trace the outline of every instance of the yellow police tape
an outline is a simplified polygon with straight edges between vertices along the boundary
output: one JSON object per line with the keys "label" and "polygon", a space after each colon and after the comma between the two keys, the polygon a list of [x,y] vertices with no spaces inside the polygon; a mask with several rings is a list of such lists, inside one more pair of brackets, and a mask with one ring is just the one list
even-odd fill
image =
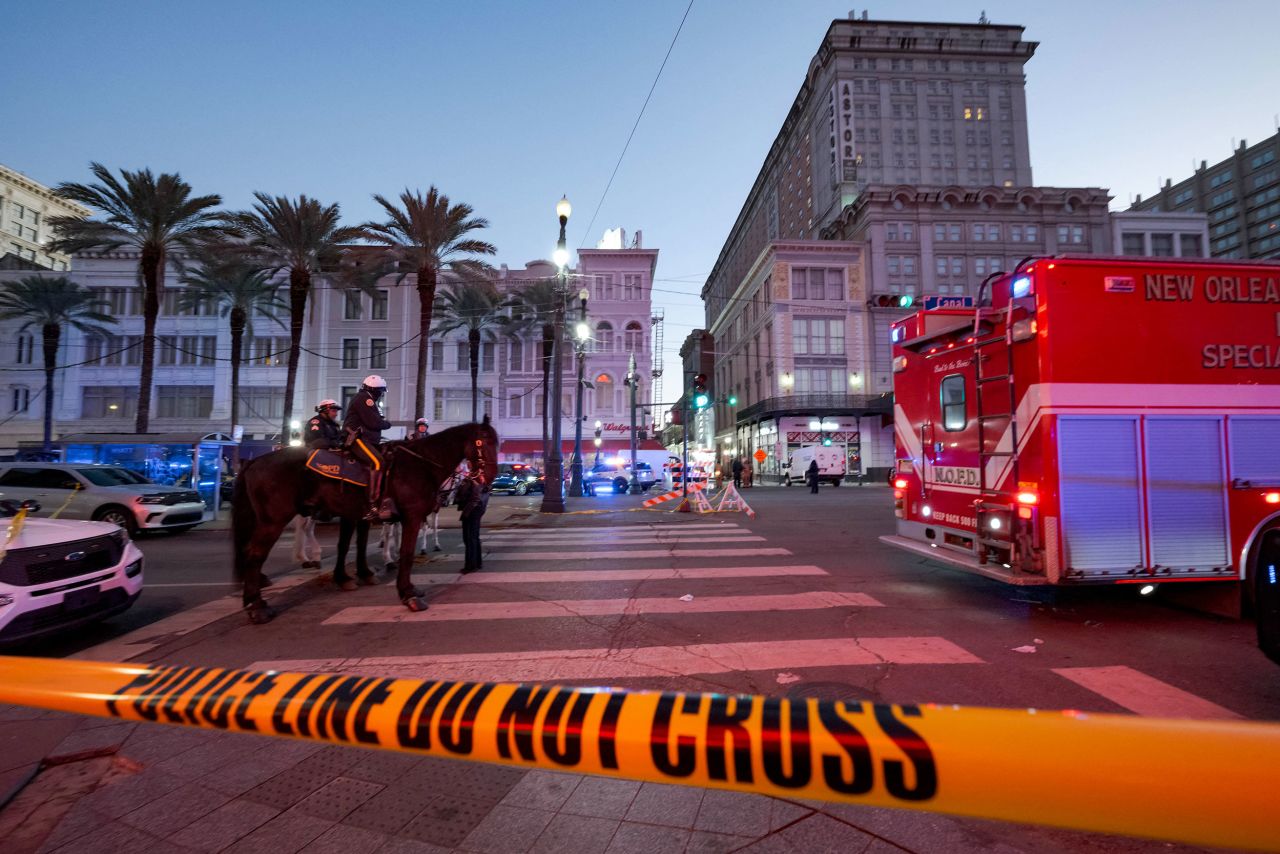
{"label": "yellow police tape", "polygon": [[303,674],[195,667],[116,664],[0,657],[0,702],[125,719],[276,735],[464,759],[857,804],[906,808],[1223,846],[1280,849],[1280,726],[1264,723],[1176,721],[1121,716],[716,695],[634,692],[554,686],[432,681],[321,673]]}

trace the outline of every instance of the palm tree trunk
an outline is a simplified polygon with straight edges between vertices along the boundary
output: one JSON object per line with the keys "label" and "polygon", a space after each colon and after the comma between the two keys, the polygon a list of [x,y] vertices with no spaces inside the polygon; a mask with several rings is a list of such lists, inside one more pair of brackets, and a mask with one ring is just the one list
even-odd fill
{"label": "palm tree trunk", "polygon": [[163,282],[165,257],[162,251],[143,246],[140,262],[144,288],[143,307],[144,324],[135,427],[135,433],[148,433],[149,421],[155,360],[156,326],[160,305],[159,295]]}
{"label": "palm tree trunk", "polygon": [[243,338],[246,325],[246,314],[244,309],[238,306],[233,308],[230,313],[230,333],[231,337],[230,370],[230,389],[231,393],[230,410],[231,432],[233,432],[239,421],[240,370]]}
{"label": "palm tree trunk", "polygon": [[478,329],[469,329],[468,336],[471,387],[471,422],[477,422],[478,388],[478,377],[480,342],[480,334]]}
{"label": "palm tree trunk", "polygon": [[290,425],[300,357],[300,348],[305,316],[306,304],[311,282],[310,270],[300,267],[290,268],[289,304],[290,314],[290,347],[288,356],[281,438],[281,444],[287,446],[290,439]]}
{"label": "palm tree trunk", "polygon": [[415,388],[415,417],[426,417],[426,389],[427,361],[429,357],[429,335],[432,319],[435,295],[437,287],[437,272],[435,267],[428,265],[419,268],[417,272],[417,291],[420,303],[417,374]]}
{"label": "palm tree trunk", "polygon": [[550,375],[554,328],[545,324],[542,328],[542,372],[543,376],[542,385],[542,422],[543,454],[544,464],[550,453],[549,443],[550,439],[549,404],[550,400]]}
{"label": "palm tree trunk", "polygon": [[45,379],[43,417],[43,450],[47,452],[51,451],[54,401],[54,377],[61,330],[59,324],[47,323],[42,326],[42,338]]}

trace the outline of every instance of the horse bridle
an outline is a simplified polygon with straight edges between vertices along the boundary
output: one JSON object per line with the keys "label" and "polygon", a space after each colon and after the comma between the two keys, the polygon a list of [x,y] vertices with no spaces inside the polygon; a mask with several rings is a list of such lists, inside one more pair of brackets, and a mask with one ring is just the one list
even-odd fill
{"label": "horse bridle", "polygon": [[[477,480],[483,485],[486,481],[484,476],[485,456],[483,451],[484,439],[475,439],[476,459],[472,473],[467,477]],[[440,470],[447,470],[445,466],[414,451],[406,444],[396,446],[397,452],[406,453]],[[450,478],[454,474],[450,472]]]}

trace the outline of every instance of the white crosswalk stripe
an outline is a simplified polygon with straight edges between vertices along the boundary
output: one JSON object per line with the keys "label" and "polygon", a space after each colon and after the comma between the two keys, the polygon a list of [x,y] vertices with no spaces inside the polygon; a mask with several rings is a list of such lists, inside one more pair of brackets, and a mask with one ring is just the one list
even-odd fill
{"label": "white crosswalk stripe", "polygon": [[818,666],[981,664],[982,660],[942,637],[835,638],[718,643],[671,646],[630,647],[621,649],[569,649],[356,658],[304,659],[255,662],[250,668],[300,672],[331,671],[401,678],[425,678],[479,681],[505,681],[608,680],[628,678],[710,674],[758,670],[789,670]]}
{"label": "white crosswalk stripe", "polygon": [[[692,532],[677,536],[653,533],[643,536],[628,535],[624,536],[610,535],[606,537],[596,536],[569,536],[531,540],[508,538],[496,541],[497,546],[517,542],[529,545],[543,546],[548,545],[579,545],[590,544],[613,545],[645,545],[678,544],[691,541],[702,543],[765,542],[767,538],[747,532]],[[491,547],[496,542],[487,538],[488,543]]]}
{"label": "white crosswalk stripe", "polygon": [[428,611],[413,613],[400,606],[367,606],[346,608],[325,620],[323,624],[354,624],[388,622],[424,622],[462,620],[491,620],[651,614],[713,613],[808,610],[842,607],[880,607],[882,603],[864,593],[806,592],[789,594],[693,597],[689,602],[676,597],[550,600],[500,602],[433,603]]}
{"label": "white crosswalk stripe", "polygon": [[[666,568],[590,570],[565,570],[487,571],[466,575],[452,575],[448,577],[462,584],[492,584],[496,585],[540,583],[578,583],[618,581],[635,582],[662,580],[692,580],[742,578],[766,578],[796,576],[828,576],[826,570],[810,565],[788,566],[750,566],[730,567]],[[414,576],[415,583],[430,576]]]}
{"label": "white crosswalk stripe", "polygon": [[[711,558],[788,556],[793,553],[787,549],[774,547],[733,548],[682,548],[674,547],[665,549],[608,549],[576,550],[558,555],[558,559],[565,561],[597,560],[602,559],[615,560],[677,558]],[[530,562],[549,559],[546,551],[486,552],[484,561],[513,561]]]}

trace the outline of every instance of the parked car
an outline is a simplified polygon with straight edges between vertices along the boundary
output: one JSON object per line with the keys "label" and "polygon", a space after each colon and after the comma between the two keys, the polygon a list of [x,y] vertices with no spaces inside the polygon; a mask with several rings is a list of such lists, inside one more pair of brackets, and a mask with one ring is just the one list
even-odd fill
{"label": "parked car", "polygon": [[122,528],[130,537],[141,531],[159,530],[186,531],[203,521],[205,509],[203,501],[197,492],[153,483],[140,475],[118,466],[54,463],[0,463],[0,498],[17,501],[34,500],[42,506],[41,515],[50,515],[57,511],[60,519],[76,519],[108,522]]}
{"label": "parked car", "polygon": [[511,493],[518,495],[523,495],[542,492],[544,488],[544,477],[541,472],[526,464],[518,463],[498,463],[498,473],[491,487],[492,491]]}
{"label": "parked car", "polygon": [[[7,644],[105,619],[127,610],[139,596],[143,585],[143,555],[119,526],[103,522],[46,519],[28,516],[10,541],[10,530],[19,507],[17,501],[0,500],[0,542],[9,541],[0,564],[0,644]],[[40,511],[37,502],[27,502],[31,513]]]}
{"label": "parked car", "polygon": [[[629,487],[632,467],[628,464],[623,465],[602,463],[592,467],[589,472],[584,472],[584,486],[588,484],[594,489],[609,489],[618,494],[626,493]],[[643,491],[647,492],[656,480],[652,467],[646,462],[638,461],[636,466],[637,478]]]}

